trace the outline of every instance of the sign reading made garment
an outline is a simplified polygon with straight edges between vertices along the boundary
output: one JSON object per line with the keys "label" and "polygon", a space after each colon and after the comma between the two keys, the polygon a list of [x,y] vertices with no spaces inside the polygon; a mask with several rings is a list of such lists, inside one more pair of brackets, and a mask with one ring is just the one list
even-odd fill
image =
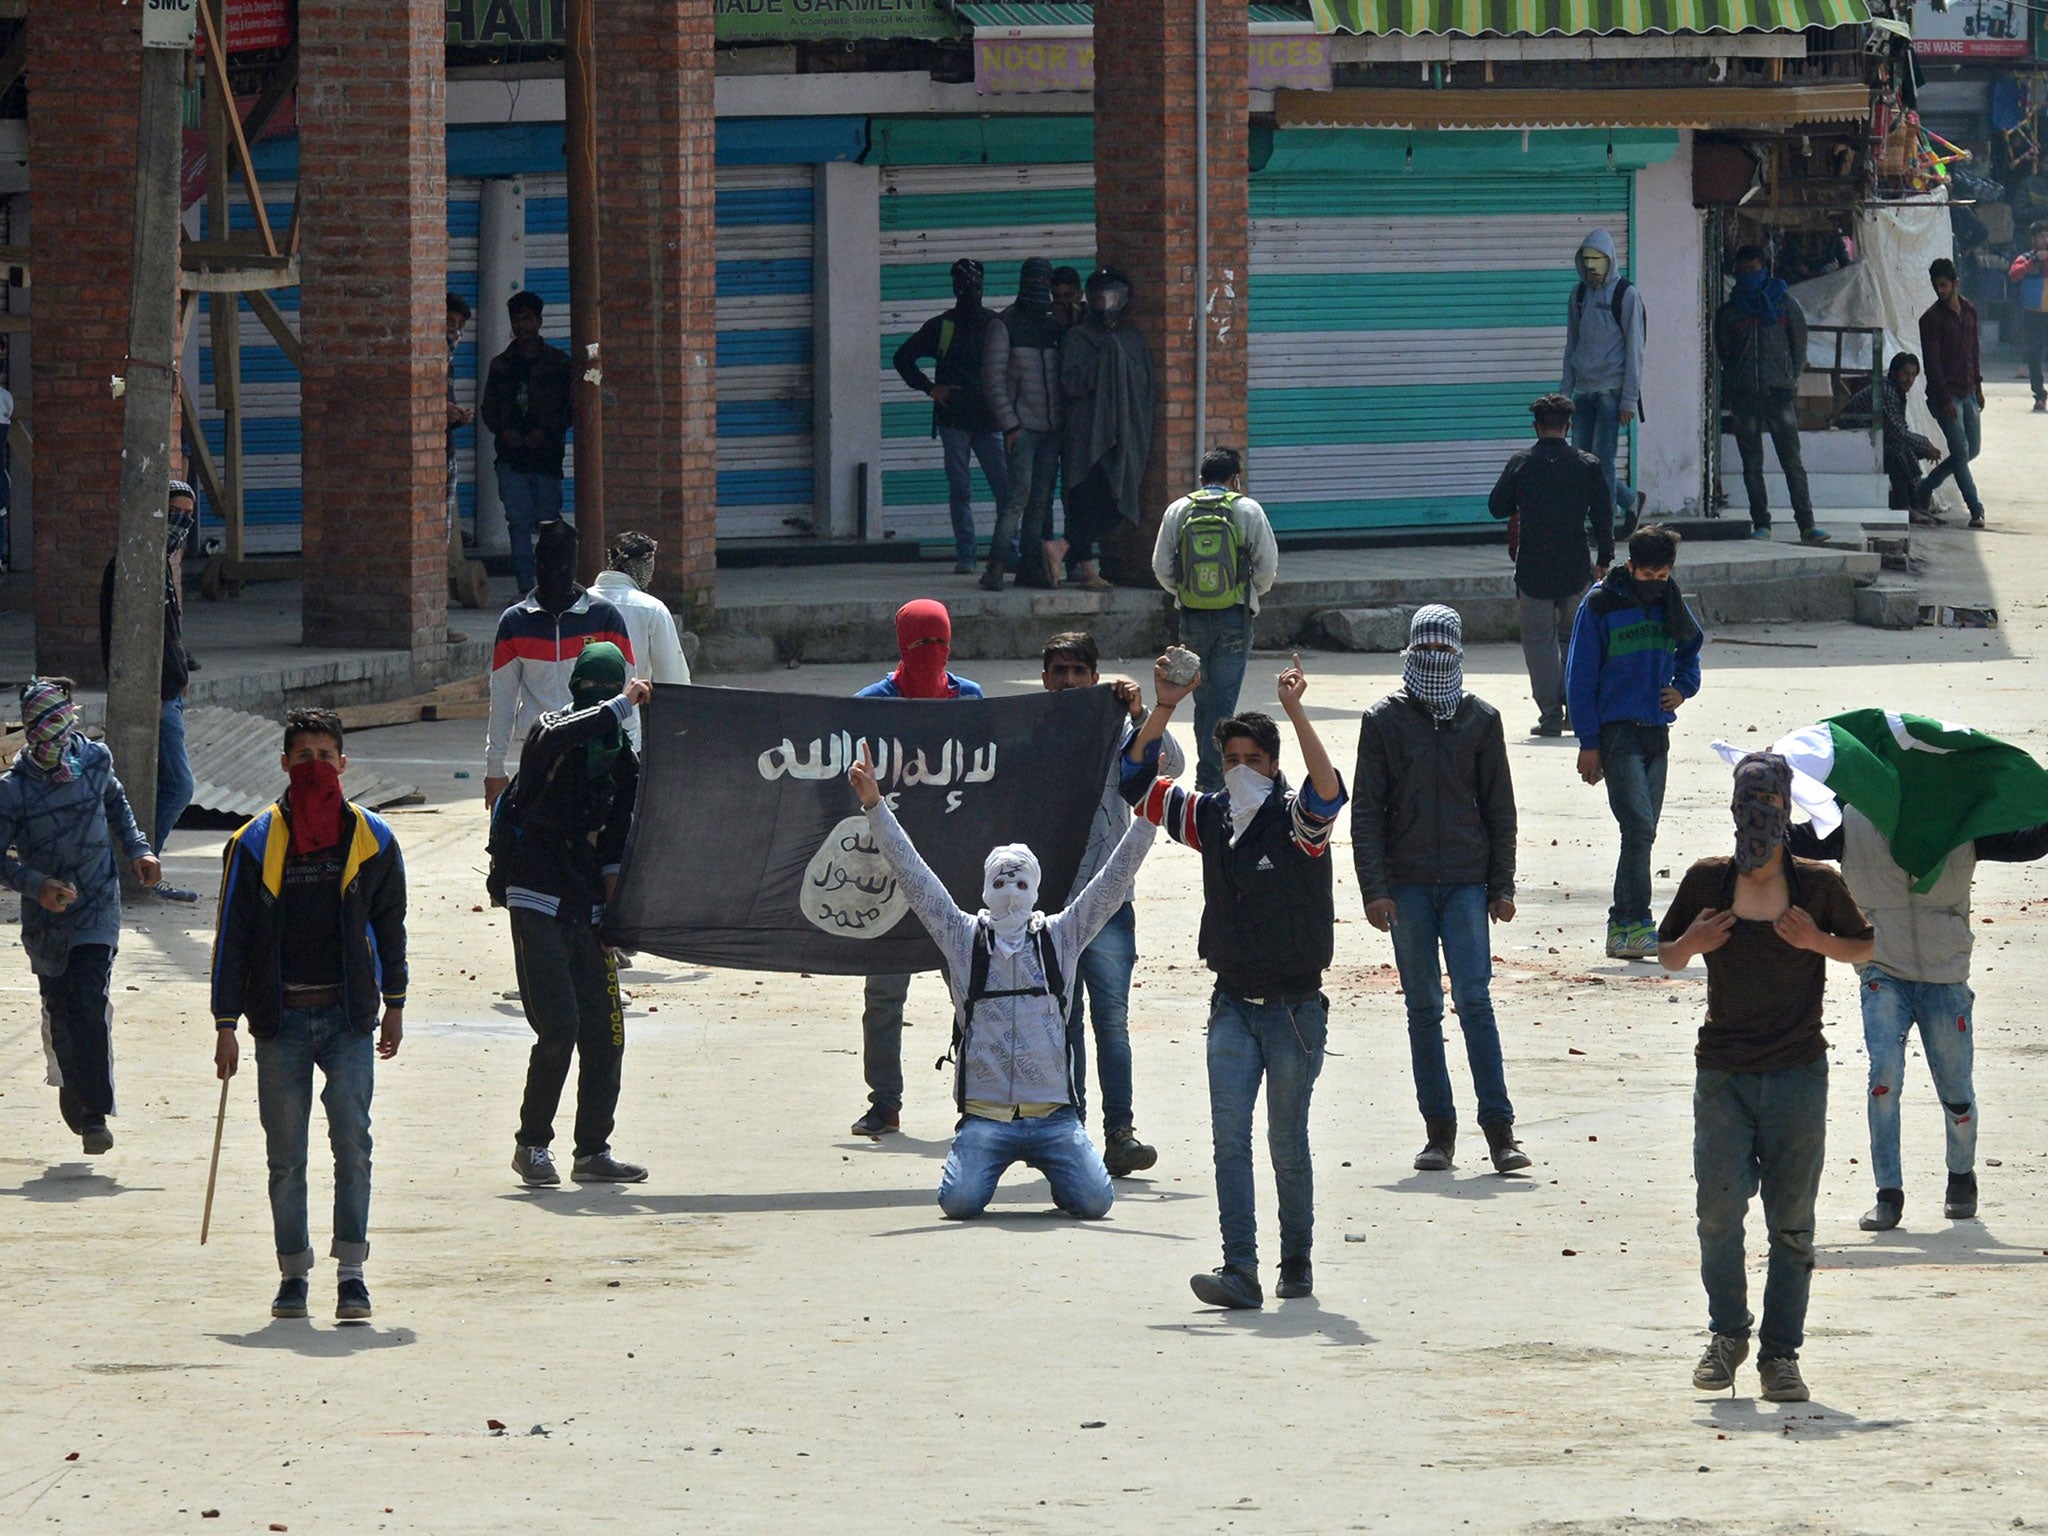
{"label": "sign reading made garment", "polygon": [[[1094,44],[1090,32],[1077,31],[1063,36],[977,34],[975,41],[975,81],[979,94],[1006,94],[1092,91],[1095,83]],[[1332,85],[1331,38],[1312,34],[1254,34],[1248,42],[1248,85],[1251,90],[1295,89],[1328,90]]]}
{"label": "sign reading made garment", "polygon": [[[715,34],[718,42],[833,40],[954,37],[959,29],[937,0],[715,0]],[[447,46],[484,48],[557,45],[565,38],[564,0],[446,0]]]}

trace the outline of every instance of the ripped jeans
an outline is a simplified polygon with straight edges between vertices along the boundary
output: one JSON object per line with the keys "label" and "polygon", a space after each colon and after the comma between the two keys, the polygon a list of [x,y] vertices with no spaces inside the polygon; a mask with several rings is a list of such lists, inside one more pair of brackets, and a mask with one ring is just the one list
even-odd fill
{"label": "ripped jeans", "polygon": [[1932,1079],[1946,1118],[1946,1164],[1950,1173],[1968,1173],[1974,1170],[1978,1118],[1972,1088],[1974,995],[1967,984],[1922,983],[1899,979],[1872,965],[1859,970],[1861,1000],[1869,1065],[1868,1124],[1873,1174],[1877,1189],[1902,1189],[1899,1103],[1905,1069],[1906,1041],[1917,1023]]}

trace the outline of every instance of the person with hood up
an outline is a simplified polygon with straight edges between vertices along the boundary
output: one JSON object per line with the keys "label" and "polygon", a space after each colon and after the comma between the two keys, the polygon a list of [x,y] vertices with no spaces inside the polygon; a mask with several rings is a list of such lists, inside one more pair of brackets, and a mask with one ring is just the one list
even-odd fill
{"label": "person with hood up", "polygon": [[[892,364],[907,386],[933,400],[932,434],[940,439],[956,550],[956,574],[970,574],[975,568],[976,538],[972,504],[972,461],[978,459],[998,509],[1008,504],[1006,447],[983,387],[983,361],[988,329],[993,318],[983,304],[985,270],[979,261],[961,257],[950,269],[955,305],[928,320],[896,349]],[[927,376],[918,364],[922,358],[934,359],[934,377]]]}
{"label": "person with hood up", "polygon": [[1734,290],[1714,317],[1714,344],[1721,365],[1722,395],[1736,437],[1755,538],[1769,539],[1772,525],[1762,440],[1769,433],[1787,486],[1802,544],[1829,543],[1828,532],[1817,527],[1802,455],[1796,407],[1798,381],[1806,363],[1808,327],[1804,312],[1784,281],[1771,274],[1765,248],[1751,243],[1736,252]]}
{"label": "person with hood up", "polygon": [[1039,861],[1027,844],[999,845],[984,860],[983,906],[976,914],[961,910],[915,849],[882,795],[864,741],[859,761],[848,774],[879,847],[895,871],[909,904],[940,949],[954,1006],[955,1103],[962,1117],[939,1184],[938,1204],[949,1219],[968,1219],[984,1212],[1004,1170],[1021,1161],[1045,1174],[1058,1207],[1081,1220],[1104,1217],[1115,1200],[1110,1176],[1079,1115],[1068,1045],[1067,1002],[1080,954],[1126,901],[1157,829],[1149,822],[1133,821],[1109,859],[1057,915],[1036,911],[1041,877]]}
{"label": "person with hood up", "polygon": [[[859,690],[855,697],[922,700],[982,698],[980,685],[950,672],[951,620],[945,605],[929,598],[903,604],[895,617],[900,663],[891,674]],[[864,982],[863,1067],[870,1107],[852,1124],[852,1134],[876,1139],[899,1130],[903,1091],[901,1052],[904,1008],[912,978],[908,974],[869,975]]]}
{"label": "person with hood up", "polygon": [[25,746],[0,778],[0,877],[21,895],[21,938],[39,987],[48,1084],[57,1088],[60,1113],[88,1155],[99,1155],[114,1146],[106,1121],[115,1111],[112,1052],[110,978],[121,926],[121,890],[116,858],[124,858],[140,884],[153,887],[160,877],[160,865],[138,827],[107,747],[82,732],[71,678],[31,678],[20,693]]}
{"label": "person with hood up", "polygon": [[1579,280],[1569,299],[1561,391],[1573,401],[1572,446],[1598,458],[1621,537],[1633,531],[1645,498],[1618,479],[1617,460],[1621,433],[1640,416],[1646,320],[1640,290],[1620,273],[1613,238],[1606,229],[1593,229],[1574,256]]}
{"label": "person with hood up", "polygon": [[1023,262],[1017,301],[988,324],[982,362],[983,391],[1006,445],[1008,482],[980,586],[1000,591],[1006,564],[1015,563],[1020,586],[1054,586],[1051,506],[1059,478],[1064,398],[1061,389],[1061,349],[1065,329],[1053,314],[1052,264],[1040,257]]}
{"label": "person with hood up", "polygon": [[1683,971],[1695,956],[1706,957],[1708,1000],[1695,1051],[1693,1154],[1702,1281],[1708,1297],[1711,1337],[1694,1371],[1693,1386],[1701,1392],[1733,1391],[1736,1370],[1749,1353],[1753,1316],[1748,1309],[1744,1224],[1751,1197],[1761,1190],[1770,1253],[1759,1340],[1758,1372],[1765,1401],[1802,1403],[1810,1396],[1798,1365],[1812,1274],[1815,1205],[1825,1152],[1828,1046],[1822,1032],[1827,960],[1861,967],[1873,958],[1873,931],[1838,872],[1787,854],[1792,769],[1784,756],[1751,752],[1736,765],[1733,795],[1735,852],[1694,862],[1657,930],[1657,958],[1667,971]]}
{"label": "person with hood up", "polygon": [[574,579],[579,546],[574,525],[560,520],[540,524],[535,540],[536,583],[531,593],[506,609],[499,620],[491,665],[484,790],[487,807],[493,806],[509,781],[507,761],[513,742],[525,739],[541,715],[571,708],[570,681],[573,667],[585,646],[602,642],[618,646],[630,667],[637,659],[626,618],[612,604],[582,587]]}
{"label": "person with hood up", "polygon": [[1083,588],[1102,591],[1111,585],[1099,572],[1099,542],[1122,522],[1137,523],[1142,513],[1143,485],[1153,439],[1157,399],[1152,360],[1146,339],[1130,319],[1136,296],[1130,278],[1117,268],[1104,266],[1091,275],[1085,286],[1085,316],[1063,338],[1061,370],[1066,416],[1064,451],[1066,539],[1056,543],[1054,581],[1060,580],[1059,559],[1067,560]]}

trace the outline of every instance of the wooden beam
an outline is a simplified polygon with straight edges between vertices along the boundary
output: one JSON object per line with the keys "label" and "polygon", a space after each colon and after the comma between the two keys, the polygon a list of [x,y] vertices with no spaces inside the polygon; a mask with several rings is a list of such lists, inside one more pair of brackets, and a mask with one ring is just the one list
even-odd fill
{"label": "wooden beam", "polygon": [[226,55],[210,4],[201,3],[196,9],[205,34],[209,90],[218,89],[224,115],[231,129],[235,149],[256,222],[268,254],[275,257],[279,252],[271,226],[239,113],[234,110],[231,89],[227,82]]}
{"label": "wooden beam", "polygon": [[289,327],[282,313],[268,294],[258,290],[252,290],[245,295],[251,309],[270,333],[294,368],[304,372],[300,339]]}
{"label": "wooden beam", "polygon": [[225,507],[226,501],[215,465],[205,438],[196,403],[188,391],[179,389],[179,406],[193,460],[203,487],[216,508]]}
{"label": "wooden beam", "polygon": [[[181,269],[179,279],[180,287],[189,292],[251,293],[296,286],[300,283],[299,264],[295,258],[280,258],[277,263],[266,263],[260,258],[244,258],[235,264],[218,267],[190,264]],[[188,246],[185,254],[189,264],[192,260],[192,252]],[[232,262],[232,256],[220,258]]]}
{"label": "wooden beam", "polygon": [[299,59],[298,46],[295,40],[286,56],[265,80],[263,86],[242,125],[243,139],[252,143],[258,139],[296,88],[299,74]]}

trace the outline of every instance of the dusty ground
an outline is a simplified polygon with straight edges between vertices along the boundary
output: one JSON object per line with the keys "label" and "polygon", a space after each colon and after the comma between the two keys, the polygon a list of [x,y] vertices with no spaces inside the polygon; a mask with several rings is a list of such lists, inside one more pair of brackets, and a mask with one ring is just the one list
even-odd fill
{"label": "dusty ground", "polygon": [[[142,912],[119,961],[120,1147],[88,1166],[64,1134],[41,1076],[31,977],[11,943],[0,1004],[0,1272],[14,1307],[0,1352],[0,1531],[1054,1531],[1954,1531],[2048,1525],[2044,1424],[2048,1028],[2034,1004],[2044,889],[2041,871],[1989,866],[1979,878],[1983,1216],[1941,1220],[1940,1117],[1923,1073],[1906,1089],[1907,1225],[1879,1238],[1854,1226],[1869,1197],[1853,982],[1838,970],[1829,997],[1837,1071],[1806,1367],[1816,1400],[1794,1408],[1698,1396],[1688,1382],[1705,1321],[1689,1212],[1689,1053],[1704,986],[1599,955],[1614,834],[1601,795],[1576,783],[1568,746],[1513,741],[1523,813],[1523,915],[1497,935],[1497,1002],[1531,1175],[1484,1173],[1469,1129],[1455,1176],[1409,1173],[1419,1134],[1387,941],[1365,926],[1342,853],[1331,1056],[1316,1097],[1319,1298],[1229,1317],[1197,1309],[1185,1277],[1218,1261],[1201,1052],[1205,979],[1191,956],[1199,888],[1191,855],[1163,846],[1143,872],[1135,1027],[1138,1122],[1162,1158],[1095,1226],[1050,1217],[1043,1182],[1012,1178],[989,1221],[942,1223],[932,1198],[950,1127],[938,985],[914,990],[906,1134],[876,1146],[846,1136],[860,1106],[856,983],[643,966],[634,970],[620,1148],[655,1170],[639,1189],[524,1194],[506,1168],[526,1047],[502,916],[482,909],[480,776],[480,727],[452,723],[360,735],[354,751],[416,777],[432,803],[396,818],[413,873],[415,981],[404,1053],[379,1071],[372,1327],[269,1321],[273,1273],[252,1072],[234,1086],[213,1242],[196,1246],[214,1100],[204,989],[209,916]],[[2040,422],[2012,383],[1995,387],[1983,473],[1993,530],[1936,534],[1930,594],[1999,602],[1998,633],[1754,629],[1716,637],[1703,694],[1678,729],[1660,871],[1724,846],[1726,779],[1709,739],[1761,740],[1836,708],[1884,702],[1994,727],[2042,751],[2048,710],[2031,668],[2043,641]],[[1359,709],[1390,686],[1391,658],[1310,657],[1313,706],[1345,762]],[[1527,725],[1518,654],[1491,647],[1469,657],[1468,683]],[[171,867],[188,885],[209,879],[220,838],[181,833]],[[860,669],[814,668],[735,682],[843,693]],[[991,685],[1035,686],[1033,665],[978,668]],[[1246,702],[1270,701],[1277,657],[1255,666]],[[315,1171],[315,1244],[325,1250],[326,1173]]]}

